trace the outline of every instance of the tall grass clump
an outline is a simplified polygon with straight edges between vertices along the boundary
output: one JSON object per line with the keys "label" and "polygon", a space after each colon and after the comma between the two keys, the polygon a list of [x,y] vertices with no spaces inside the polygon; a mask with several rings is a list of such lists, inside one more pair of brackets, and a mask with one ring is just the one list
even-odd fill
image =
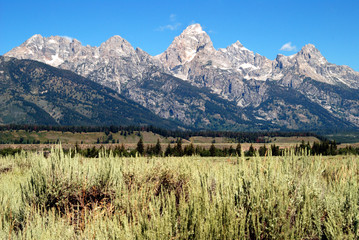
{"label": "tall grass clump", "polygon": [[[45,158],[40,154],[21,155],[21,164],[15,164],[15,157],[1,158],[0,163],[3,164],[7,161],[15,166],[11,170],[0,173],[0,186],[8,185],[12,188],[1,189],[0,206],[1,213],[0,228],[0,238],[23,239],[51,239],[55,238],[68,239],[358,239],[359,210],[358,157],[348,156],[327,157],[302,155],[297,157],[290,150],[282,157],[267,156],[263,157],[204,158],[191,157],[146,158],[140,157],[124,158],[116,157],[111,153],[101,153],[97,159],[89,159],[77,154],[65,154],[60,150],[53,150],[49,157]],[[14,177],[19,177],[13,182]]]}

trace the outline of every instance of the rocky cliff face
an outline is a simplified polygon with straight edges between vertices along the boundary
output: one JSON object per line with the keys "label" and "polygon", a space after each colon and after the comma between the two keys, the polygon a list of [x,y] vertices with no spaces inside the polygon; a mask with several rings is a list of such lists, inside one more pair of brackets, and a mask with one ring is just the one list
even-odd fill
{"label": "rocky cliff face", "polygon": [[301,49],[298,53],[291,56],[278,55],[278,56],[273,63],[273,76],[277,79],[293,79],[298,78],[302,80],[308,77],[317,81],[336,86],[345,86],[350,88],[359,89],[359,73],[346,66],[339,66],[329,63],[321,54],[318,49],[316,49],[314,45],[308,44]]}
{"label": "rocky cliff face", "polygon": [[[265,83],[261,83],[258,81],[274,81],[282,86],[298,89],[306,78],[310,78],[321,82],[335,86],[347,87],[355,89],[359,89],[359,74],[346,66],[339,66],[329,63],[313,45],[309,44],[303,47],[298,53],[291,56],[278,55],[275,60],[270,60],[265,57],[251,51],[246,48],[238,41],[225,49],[215,50],[209,36],[201,29],[200,25],[196,24],[187,28],[180,36],[175,38],[173,42],[165,52],[158,56],[156,56],[169,71],[174,75],[191,82],[194,86],[209,87],[214,92],[226,99],[234,100],[240,107],[258,106],[268,98],[267,87]],[[186,52],[191,53],[189,58],[181,62],[176,59],[183,59]],[[308,92],[302,91],[306,96]],[[182,46],[186,46],[184,51]]]}
{"label": "rocky cliff face", "polygon": [[[341,121],[345,126],[359,126],[358,100],[355,96],[359,96],[359,74],[346,66],[339,66],[329,63],[313,45],[309,44],[303,47],[298,53],[291,56],[278,55],[276,59],[271,60],[247,49],[238,41],[224,49],[215,49],[208,34],[197,23],[186,28],[172,43],[165,52],[157,56],[151,56],[142,50],[133,48],[130,43],[118,36],[114,36],[98,47],[83,46],[79,41],[56,36],[45,38],[37,34],[5,55],[18,58],[37,60],[59,68],[70,70],[76,73],[124,94],[162,117],[176,119],[188,124],[210,128],[218,128],[219,122],[215,120],[209,113],[226,116],[221,124],[230,126],[229,122],[255,121],[259,124],[267,124],[281,128],[299,129],[312,127],[323,128],[327,122],[322,118],[334,118],[330,122],[339,126]],[[225,101],[239,112],[234,119],[225,114],[203,108],[216,96]],[[179,84],[190,84],[193,88],[179,93],[173,89],[180,89]],[[197,98],[188,98],[185,94],[192,96],[191,90],[197,93]],[[210,91],[212,95],[203,94],[203,89]],[[171,75],[179,80],[169,80]],[[284,97],[290,92],[293,97]],[[215,106],[220,105],[217,98]],[[309,107],[310,103],[316,107]]]}
{"label": "rocky cliff face", "polygon": [[142,74],[149,67],[154,66],[160,66],[160,63],[154,59],[149,55],[140,49],[135,49],[124,39],[119,36],[114,36],[109,39],[98,47],[83,46],[77,39],[70,40],[66,38],[57,36],[52,36],[47,38],[40,35],[35,35],[18,47],[4,55],[21,59],[28,59],[40,61],[55,67],[73,71],[73,72],[121,92],[121,88],[130,80],[138,80],[142,78]]}
{"label": "rocky cliff face", "polygon": [[[178,38],[177,36],[166,51],[157,57],[173,74],[188,80],[193,80],[196,76],[203,75],[204,69],[221,70],[230,76],[233,72],[239,78],[243,79],[268,80],[280,80],[284,78],[294,78],[301,77],[302,80],[307,77],[326,83],[333,85],[344,85],[348,87],[358,89],[359,87],[359,73],[346,66],[339,66],[329,63],[313,45],[309,44],[303,47],[298,53],[291,56],[278,55],[276,59],[272,61],[263,56],[254,53],[246,48],[238,41],[225,49],[215,50],[209,37],[202,29],[199,24],[189,26]],[[206,80],[213,82],[210,77]]]}

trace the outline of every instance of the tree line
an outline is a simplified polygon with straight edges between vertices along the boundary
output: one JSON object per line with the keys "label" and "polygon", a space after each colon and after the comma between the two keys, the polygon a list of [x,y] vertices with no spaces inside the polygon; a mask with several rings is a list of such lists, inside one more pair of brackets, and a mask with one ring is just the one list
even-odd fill
{"label": "tree line", "polygon": [[[74,149],[79,153],[86,157],[98,157],[101,152],[109,154],[111,150],[113,155],[126,157],[143,156],[149,157],[158,156],[172,157],[193,156],[193,155],[205,157],[219,157],[242,156],[248,157],[257,156],[269,156],[269,152],[271,156],[282,156],[287,149],[281,149],[274,144],[268,146],[264,144],[257,149],[251,144],[248,150],[242,151],[241,143],[237,143],[236,147],[217,148],[212,142],[210,148],[206,148],[199,146],[195,146],[191,143],[183,146],[182,139],[178,138],[175,144],[168,144],[164,149],[158,139],[156,145],[149,145],[145,146],[141,137],[135,149],[126,149],[124,145],[119,145],[110,149],[110,151],[105,151],[105,147],[97,148],[94,147],[85,149],[80,149],[78,146]],[[331,141],[315,142],[311,145],[302,141],[301,145],[296,145],[292,149],[296,155],[321,155],[325,156],[334,155],[343,155],[350,154],[359,155],[359,148],[348,146],[345,148],[338,149],[335,141]]]}
{"label": "tree line", "polygon": [[[192,143],[184,146],[182,144],[182,139],[178,138],[175,144],[168,144],[164,149],[158,139],[156,145],[149,145],[145,146],[141,137],[135,149],[127,149],[123,144],[107,149],[102,145],[100,148],[93,147],[89,148],[81,148],[77,143],[74,149],[64,149],[64,152],[72,154],[78,153],[89,158],[98,158],[101,154],[105,154],[109,155],[111,153],[115,156],[129,157],[142,156],[151,157],[155,156],[176,157],[187,156],[218,157],[240,156],[244,155],[245,157],[260,156],[265,156],[269,155],[276,156],[282,156],[287,149],[281,149],[274,144],[268,146],[264,144],[257,149],[251,144],[248,150],[242,151],[241,143],[237,143],[235,148],[231,146],[227,148],[218,148],[212,143],[209,149],[199,146],[194,146]],[[325,156],[334,155],[346,155],[348,154],[359,155],[359,149],[352,146],[348,146],[338,149],[335,141],[314,142],[312,145],[303,141],[300,145],[296,145],[292,149],[296,155],[321,155]],[[0,150],[0,156],[12,155],[21,152],[20,148],[5,148]]]}
{"label": "tree line", "polygon": [[[268,138],[281,137],[306,136],[312,136],[317,138],[322,141],[328,140],[325,137],[309,132],[289,131],[291,132],[273,131],[251,132],[216,131],[208,130],[191,131],[193,130],[174,130],[164,129],[152,126],[58,126],[36,125],[27,125],[9,124],[9,125],[0,125],[0,131],[12,131],[23,130],[28,132],[51,131],[79,133],[98,132],[103,132],[107,135],[120,132],[124,135],[130,135],[136,132],[142,131],[151,132],[166,137],[188,139],[194,136],[211,137],[223,137],[230,138],[237,142],[244,143],[268,143]],[[38,142],[24,140],[22,143],[38,144]],[[0,143],[15,143],[7,141],[5,142],[0,139]],[[98,143],[110,143],[114,141],[102,142],[99,139]]]}

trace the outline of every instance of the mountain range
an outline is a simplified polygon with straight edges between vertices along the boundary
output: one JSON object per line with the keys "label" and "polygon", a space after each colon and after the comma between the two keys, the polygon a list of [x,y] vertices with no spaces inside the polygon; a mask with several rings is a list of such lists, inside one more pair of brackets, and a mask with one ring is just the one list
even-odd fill
{"label": "mountain range", "polygon": [[[313,130],[355,128],[359,128],[359,73],[347,66],[339,66],[328,62],[312,44],[306,45],[296,54],[290,56],[278,55],[273,61],[247,49],[238,41],[224,49],[215,49],[209,36],[198,23],[187,27],[161,55],[153,56],[138,48],[134,49],[129,42],[119,36],[112,37],[98,47],[84,46],[77,40],[58,36],[44,37],[37,34],[4,55],[13,58],[35,60],[49,65],[62,71],[67,70],[81,76],[81,80],[91,85],[99,83],[106,92],[109,87],[118,94],[117,96],[139,105],[170,125],[176,123],[199,129],[230,130]],[[39,107],[51,115],[57,115],[43,108],[46,104]],[[106,108],[115,108],[116,104],[112,103]]]}
{"label": "mountain range", "polygon": [[29,60],[20,60],[13,58],[0,56],[0,99],[2,104],[0,106],[0,122],[3,124],[10,124],[14,123],[21,124],[50,125],[79,125],[83,126],[88,125],[150,125],[167,128],[177,128],[180,124],[159,117],[140,105],[124,97],[115,91],[78,75],[70,71],[59,69],[40,62]]}

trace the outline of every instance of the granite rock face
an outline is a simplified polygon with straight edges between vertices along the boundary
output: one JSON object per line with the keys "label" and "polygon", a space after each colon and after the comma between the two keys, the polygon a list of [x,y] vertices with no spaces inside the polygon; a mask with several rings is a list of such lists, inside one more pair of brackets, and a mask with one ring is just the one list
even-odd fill
{"label": "granite rock face", "polygon": [[73,72],[121,92],[121,88],[130,80],[138,80],[142,78],[142,74],[149,67],[153,65],[161,66],[159,62],[155,60],[141,49],[134,49],[129,42],[119,36],[114,36],[109,39],[98,47],[83,46],[77,39],[70,40],[64,37],[52,36],[47,38],[40,35],[35,35],[19,46],[9,52],[4,56],[14,57],[20,59],[28,59],[40,61],[55,67],[73,71]]}
{"label": "granite rock face", "polygon": [[[116,90],[162,117],[173,119],[202,128],[219,129],[218,124],[224,124],[229,130],[232,122],[236,130],[250,126],[245,121],[256,121],[256,127],[267,124],[268,128],[302,129],[321,128],[332,126],[359,127],[358,99],[359,93],[359,73],[346,66],[339,66],[328,62],[312,44],[306,45],[296,54],[290,56],[278,55],[273,61],[247,49],[238,41],[224,49],[215,49],[209,36],[198,23],[187,27],[161,55],[153,56],[138,48],[134,49],[129,42],[119,36],[112,37],[98,47],[84,46],[77,40],[54,36],[48,38],[36,35],[4,55],[22,59],[33,59],[60,68],[70,70],[89,79]],[[220,99],[224,100],[231,110],[224,107],[218,110]],[[217,106],[211,110],[205,107],[211,103],[214,98]],[[234,119],[224,113],[226,111],[236,111]],[[223,121],[217,121],[221,117]]]}

